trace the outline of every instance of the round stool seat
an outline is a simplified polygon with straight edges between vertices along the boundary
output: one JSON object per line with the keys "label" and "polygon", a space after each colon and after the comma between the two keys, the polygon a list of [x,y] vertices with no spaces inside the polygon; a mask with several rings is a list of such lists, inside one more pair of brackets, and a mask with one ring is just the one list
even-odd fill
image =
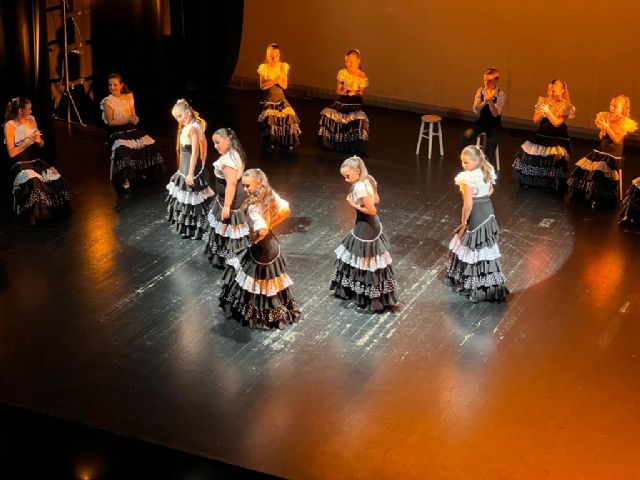
{"label": "round stool seat", "polygon": [[432,115],[426,114],[428,115],[423,115],[421,118],[423,122],[431,123],[435,123],[440,121],[443,119],[438,115]]}

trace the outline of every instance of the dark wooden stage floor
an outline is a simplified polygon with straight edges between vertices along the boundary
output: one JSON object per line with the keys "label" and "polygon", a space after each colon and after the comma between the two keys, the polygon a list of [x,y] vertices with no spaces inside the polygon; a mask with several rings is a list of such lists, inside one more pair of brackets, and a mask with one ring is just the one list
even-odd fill
{"label": "dark wooden stage floor", "polygon": [[[512,295],[505,304],[471,304],[454,294],[440,281],[450,239],[459,219],[459,193],[452,181],[459,168],[459,139],[464,123],[444,120],[445,158],[414,156],[419,116],[407,113],[369,108],[372,136],[368,166],[380,183],[382,222],[391,241],[402,306],[398,314],[366,315],[330,297],[328,289],[334,250],[355,216],[346,203],[347,186],[337,171],[344,156],[315,148],[317,114],[327,101],[291,99],[303,121],[303,147],[293,155],[260,156],[257,135],[257,95],[253,92],[231,92],[226,99],[199,104],[211,131],[223,125],[236,129],[249,155],[249,164],[267,170],[276,189],[291,203],[292,215],[278,230],[305,319],[287,331],[251,331],[223,318],[216,302],[220,273],[209,266],[200,242],[182,240],[165,225],[164,183],[142,186],[126,197],[117,197],[109,185],[103,130],[57,127],[57,166],[72,184],[74,216],[68,223],[30,228],[5,218],[0,238],[0,257],[5,276],[0,297],[0,403],[280,477],[299,479],[640,479],[640,299],[638,286],[640,231],[617,226],[617,211],[593,211],[581,203],[570,203],[550,193],[519,188],[511,179],[510,161],[526,133],[510,131],[501,141],[502,169],[493,200],[501,230],[503,261]],[[151,125],[169,164],[173,164],[174,127],[167,107],[166,117]],[[640,173],[640,154],[628,148],[625,184]],[[110,478],[108,459],[94,468],[91,478]],[[594,146],[595,141],[575,141],[575,160]]]}

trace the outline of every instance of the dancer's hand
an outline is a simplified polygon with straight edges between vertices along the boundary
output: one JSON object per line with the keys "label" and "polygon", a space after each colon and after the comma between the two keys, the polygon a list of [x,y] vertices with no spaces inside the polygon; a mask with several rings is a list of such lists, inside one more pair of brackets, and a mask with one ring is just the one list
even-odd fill
{"label": "dancer's hand", "polygon": [[230,216],[230,207],[223,207],[221,214],[222,221],[223,220],[227,220]]}
{"label": "dancer's hand", "polygon": [[190,173],[186,176],[185,180],[188,186],[193,186],[194,184],[194,175],[191,173]]}
{"label": "dancer's hand", "polygon": [[462,237],[466,231],[467,227],[467,225],[465,224],[461,224],[455,229],[454,233],[458,238],[462,238]]}
{"label": "dancer's hand", "polygon": [[254,243],[256,243],[256,244],[263,240],[266,236],[268,232],[268,230],[264,229],[262,229],[258,231]]}

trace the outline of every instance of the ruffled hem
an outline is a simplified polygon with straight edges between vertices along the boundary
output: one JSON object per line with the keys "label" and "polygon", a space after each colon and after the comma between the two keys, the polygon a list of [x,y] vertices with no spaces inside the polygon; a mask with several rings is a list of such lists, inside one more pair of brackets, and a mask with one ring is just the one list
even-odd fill
{"label": "ruffled hem", "polygon": [[206,215],[205,204],[195,205],[189,205],[180,203],[174,197],[169,197],[167,208],[167,221],[174,227],[176,232],[183,236],[198,240],[203,238],[208,226]]}
{"label": "ruffled hem", "polygon": [[592,160],[586,157],[584,157],[576,163],[576,167],[585,171],[590,172],[599,171],[603,173],[605,177],[609,178],[610,180],[617,181],[619,180],[619,173],[617,168],[610,168],[616,164],[614,163],[599,159]]}
{"label": "ruffled hem", "polygon": [[639,178],[634,179],[627,191],[623,203],[623,208],[621,212],[620,217],[632,223],[640,223],[640,176]]}
{"label": "ruffled hem", "polygon": [[194,186],[188,186],[184,177],[177,173],[175,173],[170,180],[166,187],[168,194],[168,198],[172,198],[181,204],[194,206],[203,204],[208,199],[215,195],[213,191],[201,177],[194,178]]}
{"label": "ruffled hem", "polygon": [[290,287],[293,283],[285,271],[285,260],[280,256],[268,265],[259,265],[253,262],[248,250],[238,257],[234,257],[228,261],[228,266],[223,276],[223,286],[220,295],[220,305],[229,316],[252,328],[283,328],[299,320],[301,313],[293,297]]}
{"label": "ruffled hem", "polygon": [[[392,264],[392,259],[389,252],[385,247],[383,253],[373,253],[381,248],[374,246],[371,248],[366,248],[367,244],[363,245],[356,240],[355,242],[344,241],[347,245],[342,244],[334,251],[338,260],[359,270],[376,271],[376,270],[383,269]],[[352,249],[362,252],[366,250],[373,251],[371,256],[359,256],[353,253]]]}
{"label": "ruffled hem", "polygon": [[567,150],[564,146],[558,145],[547,146],[534,143],[530,141],[525,141],[521,146],[522,151],[526,153],[531,156],[546,157],[552,157],[556,158],[559,157],[569,160],[569,154]]}
{"label": "ruffled hem", "polygon": [[[322,110],[318,135],[324,147],[335,151],[352,153],[353,152],[366,152],[366,143],[369,139],[369,120],[366,114],[359,105],[355,105],[350,108],[345,109],[343,105],[335,102],[331,107]],[[336,109],[338,108],[345,110],[342,112]]]}
{"label": "ruffled hem", "polygon": [[284,269],[284,262],[279,257],[280,263],[273,266],[274,274],[266,278],[255,278],[245,272],[246,265],[244,268],[239,257],[233,256],[227,261],[227,265],[235,270],[236,274],[233,280],[240,288],[251,294],[269,297],[274,296],[293,285],[293,282]]}
{"label": "ruffled hem", "polygon": [[449,249],[457,258],[466,263],[472,264],[487,260],[496,260],[501,257],[501,256],[497,242],[493,242],[492,246],[486,246],[479,248],[471,248],[463,244],[462,240],[456,235],[452,239],[449,245]]}

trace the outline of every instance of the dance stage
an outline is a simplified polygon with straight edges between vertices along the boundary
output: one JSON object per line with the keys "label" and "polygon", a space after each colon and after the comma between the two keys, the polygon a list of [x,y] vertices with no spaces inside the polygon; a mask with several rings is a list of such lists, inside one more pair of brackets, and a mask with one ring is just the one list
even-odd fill
{"label": "dance stage", "polygon": [[[367,166],[379,183],[381,223],[391,244],[401,306],[397,313],[367,314],[330,296],[329,288],[335,249],[353,224],[353,209],[344,201],[349,189],[337,170],[345,156],[316,147],[317,122],[325,101],[290,98],[302,121],[302,146],[293,153],[261,154],[257,123],[258,93],[235,91],[223,99],[194,102],[208,123],[208,137],[219,126],[235,129],[249,156],[248,166],[265,169],[275,189],[291,203],[291,217],[275,229],[286,256],[304,318],[286,331],[251,330],[224,318],[217,302],[221,272],[212,268],[203,252],[204,242],[180,239],[165,222],[164,182],[137,186],[130,195],[116,196],[109,182],[104,129],[56,127],[57,167],[72,185],[74,216],[67,222],[33,228],[13,223],[6,212],[0,239],[3,280],[0,287],[0,400],[4,417],[17,419],[1,440],[0,478],[14,478],[8,472],[41,458],[46,447],[23,433],[49,428],[50,449],[62,454],[48,457],[50,472],[73,472],[68,476],[52,474],[47,478],[130,478],[115,467],[128,454],[131,477],[143,478],[141,463],[157,474],[146,478],[214,478],[187,476],[189,465],[211,459],[229,467],[222,478],[367,479],[630,479],[640,471],[638,427],[640,358],[637,273],[640,269],[640,231],[617,226],[617,211],[593,209],[550,192],[520,188],[511,178],[511,159],[529,132],[507,132],[500,141],[501,167],[493,202],[501,230],[500,247],[510,295],[504,304],[471,304],[442,283],[449,242],[460,221],[460,194],[452,179],[460,169],[459,138],[467,124],[444,119],[445,157],[414,155],[420,115],[370,108],[371,136]],[[168,99],[166,117],[149,124],[167,163],[166,179],[174,168],[175,129]],[[638,150],[626,148],[625,184],[640,173]],[[597,142],[574,141],[573,162],[589,151]],[[20,438],[21,454],[16,454],[15,438]],[[210,146],[208,166],[216,155]]]}

